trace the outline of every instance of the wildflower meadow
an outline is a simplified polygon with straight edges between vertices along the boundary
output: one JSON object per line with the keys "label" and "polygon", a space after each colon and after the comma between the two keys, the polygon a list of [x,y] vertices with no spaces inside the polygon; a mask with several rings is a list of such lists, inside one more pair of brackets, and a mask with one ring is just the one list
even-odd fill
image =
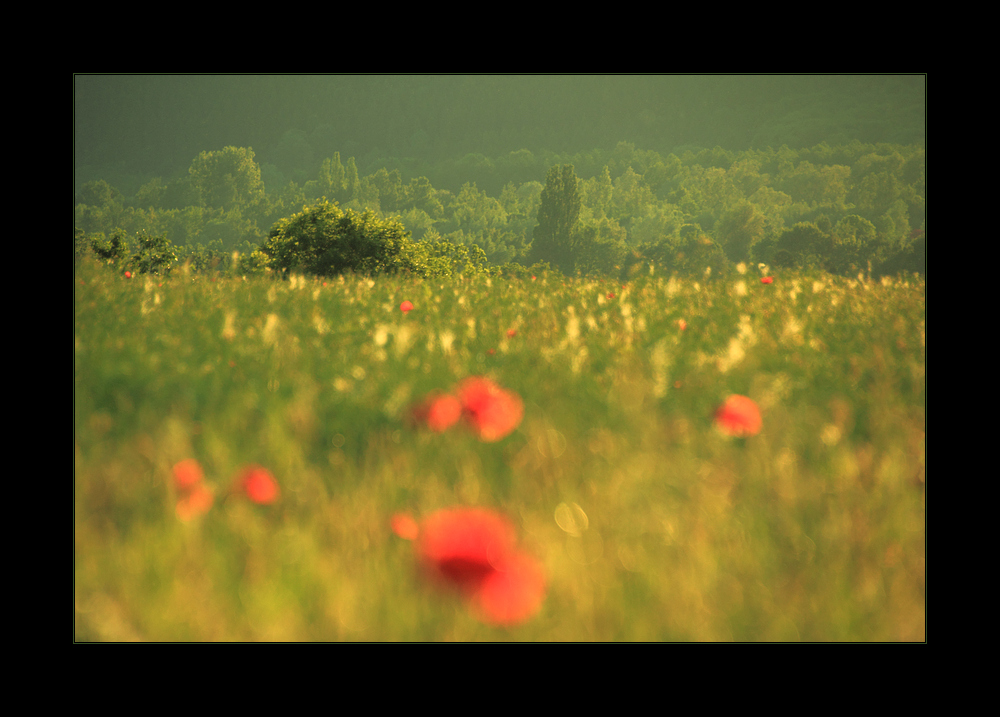
{"label": "wildflower meadow", "polygon": [[186,272],[129,275],[83,259],[74,271],[75,640],[80,641],[921,641],[925,639],[925,282],[915,274],[880,279],[742,264],[729,275],[681,277],[643,269],[624,282],[560,276],[418,279],[400,275],[272,278]]}

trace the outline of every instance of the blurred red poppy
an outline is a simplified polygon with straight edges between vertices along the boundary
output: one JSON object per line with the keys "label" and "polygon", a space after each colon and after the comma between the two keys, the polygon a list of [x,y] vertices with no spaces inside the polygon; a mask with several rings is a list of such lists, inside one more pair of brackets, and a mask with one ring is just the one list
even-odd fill
{"label": "blurred red poppy", "polygon": [[408,300],[405,300],[400,304],[400,310],[405,314],[414,309],[413,303]]}
{"label": "blurred red poppy", "polygon": [[452,426],[460,419],[462,412],[462,405],[457,397],[447,394],[431,394],[411,410],[410,419],[415,423],[426,426],[436,432],[442,432]]}
{"label": "blurred red poppy", "polygon": [[609,292],[607,295],[608,300],[609,299],[613,299],[615,298],[615,294],[613,292]]}
{"label": "blurred red poppy", "polygon": [[502,388],[489,379],[482,377],[472,377],[462,382],[458,388],[458,397],[461,403],[463,415],[480,439],[487,442],[495,442],[505,437],[518,427],[523,417],[523,402],[518,395]]}
{"label": "blurred red poppy", "polygon": [[681,331],[686,330],[687,326],[687,322],[683,319],[679,319],[678,324],[679,328]]}
{"label": "blurred red poppy", "polygon": [[264,505],[272,504],[280,498],[280,489],[273,475],[267,469],[257,465],[250,465],[243,468],[239,474],[238,485],[253,502]]}
{"label": "blurred red poppy", "polygon": [[508,337],[514,337],[517,333],[515,329],[511,328],[512,329],[508,329],[507,334]]}
{"label": "blurred red poppy", "polygon": [[176,513],[179,519],[186,522],[207,512],[211,507],[214,501],[214,497],[211,491],[203,485],[197,484],[192,490],[178,501],[176,507]]}
{"label": "blurred red poppy", "polygon": [[481,620],[501,626],[512,625],[523,622],[536,614],[544,601],[546,586],[545,572],[540,564],[530,556],[520,553],[510,555],[503,561],[497,563],[494,570],[489,573],[473,597],[473,608]]}
{"label": "blurred red poppy", "polygon": [[188,459],[177,463],[173,467],[173,473],[176,487],[182,491],[186,491],[190,490],[203,481],[203,472],[201,467],[197,460],[193,459]]}
{"label": "blurred red poppy", "polygon": [[769,284],[773,283],[774,279],[774,277],[772,276],[768,276],[761,279],[761,283],[765,284]]}
{"label": "blurred red poppy", "polygon": [[458,588],[470,601],[474,611],[480,619],[499,625],[512,625],[526,620],[539,610],[545,596],[545,576],[541,565],[532,558],[515,550],[515,529],[507,518],[490,510],[474,508],[453,508],[438,511],[425,519],[420,527],[416,550],[424,570],[437,582]]}
{"label": "blurred red poppy", "polygon": [[759,408],[753,400],[745,396],[739,395],[731,395],[726,400],[715,412],[715,423],[722,432],[732,437],[748,437],[758,434],[762,427],[762,420]]}
{"label": "blurred red poppy", "polygon": [[131,278],[132,275],[130,271],[126,271],[124,275],[125,275],[125,278]]}

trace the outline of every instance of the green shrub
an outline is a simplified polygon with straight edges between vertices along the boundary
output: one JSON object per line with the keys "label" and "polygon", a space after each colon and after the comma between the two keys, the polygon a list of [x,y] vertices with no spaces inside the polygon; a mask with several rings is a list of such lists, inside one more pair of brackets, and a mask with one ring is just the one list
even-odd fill
{"label": "green shrub", "polygon": [[266,270],[268,257],[261,250],[255,249],[248,253],[243,253],[239,255],[236,268],[237,273],[244,276],[254,276],[263,274]]}
{"label": "green shrub", "polygon": [[260,251],[267,256],[267,267],[279,272],[298,271],[315,275],[336,275],[348,272],[375,274],[413,268],[406,259],[414,257],[408,245],[412,243],[409,233],[397,218],[380,218],[369,209],[360,214],[350,209],[343,211],[336,204],[325,200],[315,205],[304,207],[301,212],[276,222]]}
{"label": "green shrub", "polygon": [[124,236],[124,232],[119,230],[108,240],[102,232],[90,237],[90,246],[92,253],[104,262],[117,268],[124,267],[134,272],[159,274],[168,272],[177,261],[177,252],[165,235],[150,235],[143,231],[137,232],[134,243],[130,243]]}
{"label": "green shrub", "polygon": [[98,233],[90,237],[90,243],[93,253],[108,264],[116,265],[128,256],[129,252],[129,248],[127,240],[122,236],[123,232],[118,231],[110,239],[106,239],[104,233]]}
{"label": "green shrub", "polygon": [[152,236],[143,231],[137,234],[137,251],[131,258],[130,265],[139,273],[147,273],[156,274],[167,273],[177,261],[176,251],[165,234]]}

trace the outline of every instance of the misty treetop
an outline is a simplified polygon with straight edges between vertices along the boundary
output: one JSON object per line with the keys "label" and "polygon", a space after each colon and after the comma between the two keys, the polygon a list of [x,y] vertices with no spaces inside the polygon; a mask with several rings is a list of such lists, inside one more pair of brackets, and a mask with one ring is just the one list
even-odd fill
{"label": "misty treetop", "polygon": [[305,182],[275,182],[250,148],[232,147],[198,153],[185,175],[172,180],[152,179],[130,198],[104,180],[85,183],[76,195],[75,226],[88,237],[164,236],[184,253],[210,252],[224,258],[235,250],[249,254],[266,243],[283,221],[300,214],[305,206],[333,202],[340,212],[398,222],[413,244],[477,247],[492,266],[545,262],[565,273],[621,275],[634,265],[655,263],[670,271],[702,271],[708,265],[751,261],[783,266],[819,266],[838,274],[867,269],[869,261],[875,271],[923,271],[925,241],[925,151],[918,145],[870,145],[856,141],[834,147],[825,142],[808,149],[723,150],[717,147],[664,155],[623,142],[613,150],[539,157],[525,149],[494,159],[479,156],[462,160],[463,182],[452,191],[434,180],[454,171],[448,162],[419,175],[410,175],[396,162],[360,175],[357,161],[334,151]]}

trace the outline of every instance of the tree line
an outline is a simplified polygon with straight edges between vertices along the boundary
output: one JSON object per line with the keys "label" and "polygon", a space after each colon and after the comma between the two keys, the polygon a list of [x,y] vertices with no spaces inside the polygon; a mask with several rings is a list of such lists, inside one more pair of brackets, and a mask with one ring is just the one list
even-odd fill
{"label": "tree line", "polygon": [[[398,224],[410,245],[425,248],[424,262],[455,254],[458,247],[483,270],[510,270],[543,263],[566,274],[621,276],[651,262],[667,271],[701,272],[709,265],[721,272],[736,262],[764,262],[774,266],[816,266],[835,273],[925,271],[925,154],[922,146],[854,143],[743,151],[693,148],[665,155],[622,142],[614,150],[562,155],[521,150],[496,159],[471,154],[440,169],[439,174],[463,175],[465,181],[454,191],[434,186],[426,175],[405,177],[397,161],[362,176],[354,157],[342,158],[338,151],[322,161],[316,176],[303,181],[269,182],[250,148],[232,147],[199,153],[185,176],[169,181],[153,178],[129,198],[101,179],[82,185],[75,198],[76,250],[117,257],[111,242],[151,245],[152,237],[171,245],[176,261],[189,260],[198,266],[227,265],[235,251],[244,258],[243,270],[261,270],[274,261],[265,250],[288,232],[291,217],[320,215],[334,208],[359,226],[385,222]],[[501,188],[492,194],[480,186]]]}

